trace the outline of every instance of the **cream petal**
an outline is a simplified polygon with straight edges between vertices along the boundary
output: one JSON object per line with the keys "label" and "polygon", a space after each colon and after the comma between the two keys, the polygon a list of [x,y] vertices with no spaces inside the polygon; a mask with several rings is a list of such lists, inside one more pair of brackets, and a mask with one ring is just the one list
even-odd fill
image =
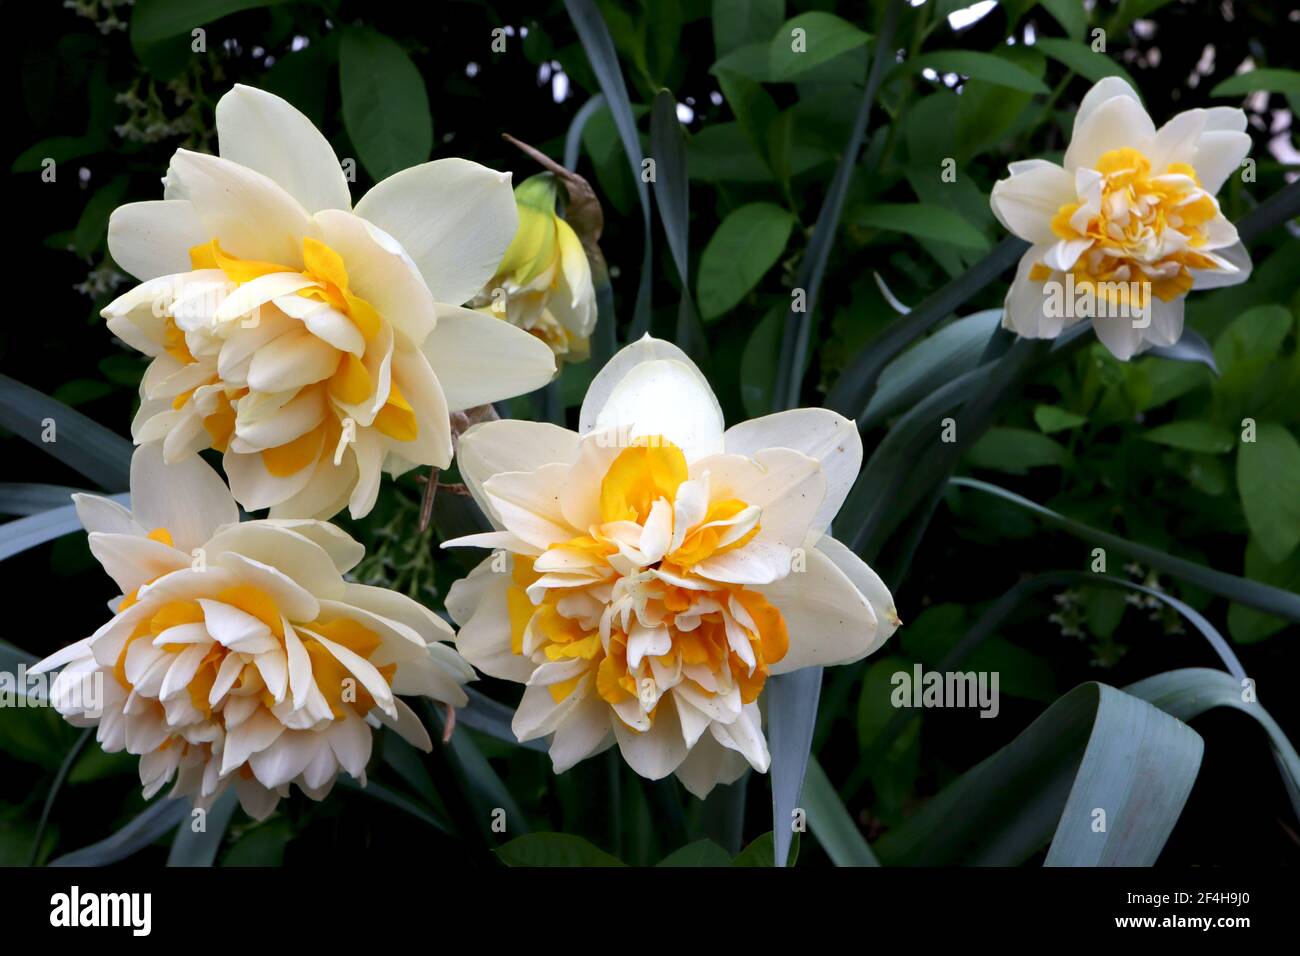
{"label": "cream petal", "polygon": [[762,731],[760,714],[756,703],[751,703],[744,708],[739,716],[732,723],[724,724],[715,721],[710,727],[713,737],[726,748],[740,753],[757,772],[766,773],[770,765],[770,754]]}
{"label": "cream petal", "polygon": [[[1044,260],[1050,247],[1034,245],[1020,259],[1016,275],[1009,287],[1004,306],[1002,326],[1025,338],[1056,338],[1067,324],[1066,309],[1054,307],[1054,301],[1048,294],[1047,284],[1029,279],[1029,273],[1034,264]],[[1058,274],[1051,279],[1059,284],[1062,280]],[[1071,324],[1078,319],[1069,319]]]}
{"label": "cream petal", "polygon": [[1252,145],[1251,137],[1245,132],[1223,129],[1204,131],[1198,142],[1194,165],[1203,188],[1212,195],[1216,195],[1230,176],[1238,172]]}
{"label": "cream petal", "polygon": [[394,349],[392,357],[392,377],[417,415],[418,437],[409,443],[388,439],[387,448],[407,461],[419,465],[431,465],[441,469],[449,466],[452,456],[449,411],[441,386],[424,355],[408,345]]}
{"label": "cream petal", "polygon": [[1098,316],[1093,319],[1093,328],[1098,338],[1115,357],[1121,361],[1127,361],[1144,349],[1144,339],[1143,330],[1135,325],[1136,319],[1123,316],[1106,317]]}
{"label": "cream petal", "polygon": [[1253,271],[1253,264],[1249,253],[1240,241],[1233,245],[1216,251],[1216,255],[1236,267],[1236,272],[1200,270],[1190,270],[1194,280],[1193,288],[1197,290],[1215,288],[1239,284],[1246,281]]}
{"label": "cream petal", "polygon": [[995,183],[990,198],[992,211],[1004,227],[1021,238],[1034,243],[1049,243],[1057,239],[1051,228],[1051,222],[1061,206],[1074,201],[1076,197],[1074,177],[1061,167],[1047,161],[1037,161],[1029,166],[1020,166],[1018,172]]}
{"label": "cream petal", "polygon": [[[240,453],[228,449],[223,458],[223,466],[229,480],[232,493],[245,509],[252,511],[275,507],[292,499],[306,488],[317,471],[309,466],[287,476],[273,476],[266,468],[260,452]],[[322,463],[329,464],[328,458],[322,457]]]}
{"label": "cream petal", "polygon": [[333,375],[339,365],[340,353],[333,346],[300,327],[286,332],[258,349],[253,356],[248,370],[247,379],[250,388],[263,392],[276,392],[298,388],[319,382]]}
{"label": "cream petal", "polygon": [[356,213],[394,237],[414,260],[437,302],[460,305],[478,293],[494,273],[517,228],[518,216],[508,173],[500,173],[464,159],[448,158],[419,165],[396,173],[374,186],[357,205]]}
{"label": "cream petal", "polygon": [[482,405],[534,391],[550,382],[556,371],[554,354],[542,340],[498,318],[455,306],[438,305],[437,326],[424,342],[422,348],[446,395],[448,406],[453,411]]}
{"label": "cream petal", "polygon": [[824,552],[813,547],[805,552],[805,569],[774,583],[755,588],[778,608],[785,619],[790,637],[789,649],[785,657],[771,668],[773,674],[785,673],[810,666],[827,666],[859,659],[875,644],[878,622],[870,602]]}
{"label": "cream petal", "polygon": [[509,472],[496,474],[484,483],[483,490],[495,514],[499,516],[505,528],[533,546],[543,549],[574,537],[579,531],[567,524],[560,506],[560,495],[569,473],[568,465],[553,464],[544,466],[532,472]]}
{"label": "cream petal", "polygon": [[530,660],[513,652],[511,646],[511,625],[507,605],[507,591],[511,584],[511,574],[495,572],[492,567],[494,559],[490,557],[479,564],[469,576],[454,583],[447,596],[446,602],[449,613],[460,626],[455,645],[464,658],[484,673],[491,676],[526,684],[535,666]]}
{"label": "cream petal", "polygon": [[1154,125],[1149,115],[1137,100],[1127,95],[1118,95],[1104,101],[1075,124],[1075,129],[1064,162],[1065,169],[1071,172],[1080,167],[1094,168],[1098,159],[1106,152],[1128,146],[1140,147],[1149,143],[1155,133]]}
{"label": "cream petal", "polygon": [[612,721],[614,732],[622,755],[632,769],[647,779],[658,780],[675,771],[686,758],[688,751],[685,743],[674,697],[670,694],[661,699],[650,730],[639,733],[626,726],[621,719]]}
{"label": "cream petal", "polygon": [[750,766],[741,753],[722,747],[711,734],[699,740],[676,771],[676,775],[686,789],[699,799],[704,800],[715,786],[731,784],[740,778]]}
{"label": "cream petal", "polygon": [[778,447],[792,449],[819,461],[826,484],[825,495],[812,521],[813,530],[821,531],[828,527],[841,507],[860,471],[863,456],[862,443],[855,423],[828,409],[807,408],[780,412],[739,423],[724,432],[725,452],[754,458],[761,449]]}
{"label": "cream petal", "polygon": [[756,540],[783,545],[789,548],[798,547],[807,536],[826,496],[826,480],[818,460],[793,449],[776,447],[759,450],[752,459],[738,455],[716,455],[693,462],[690,471],[694,479],[707,474],[711,496],[714,501],[734,498],[762,509],[761,530]]}
{"label": "cream petal", "polygon": [[93,555],[125,595],[147,582],[167,573],[189,565],[189,559],[186,554],[159,542],[132,534],[120,534],[93,532],[88,536],[89,547]]}
{"label": "cream petal", "polygon": [[295,269],[302,264],[301,239],[315,234],[315,227],[305,209],[287,192],[263,174],[226,159],[181,149],[173,157],[170,170],[179,177],[209,238],[216,238],[227,253],[242,258],[279,263]]}
{"label": "cream petal", "polygon": [[239,513],[235,501],[218,474],[200,458],[195,456],[173,464],[164,464],[161,451],[156,445],[142,445],[134,452],[131,466],[132,512],[134,519],[141,527],[151,530],[161,527],[167,528],[177,548],[187,553],[206,542],[217,528],[239,520]]}
{"label": "cream petal", "polygon": [[347,315],[323,302],[296,295],[288,295],[275,299],[276,307],[289,316],[300,321],[314,335],[338,349],[362,357],[366,351],[365,339],[359,328]]}
{"label": "cream petal", "polygon": [[1074,120],[1072,139],[1077,137],[1082,124],[1099,106],[1115,97],[1127,97],[1140,104],[1138,95],[1128,82],[1117,76],[1103,78],[1092,86],[1081,102]]}
{"label": "cream petal", "polygon": [[1167,302],[1153,296],[1151,302],[1151,324],[1145,333],[1146,340],[1158,346],[1172,346],[1181,339],[1184,326],[1184,308],[1185,298],[1181,297]]}
{"label": "cream petal", "polygon": [[563,773],[581,761],[602,751],[614,742],[608,707],[598,695],[591,694],[576,704],[566,718],[557,728],[552,738],[549,751],[555,774]]}
{"label": "cream petal", "polygon": [[287,297],[300,290],[312,287],[320,288],[319,283],[297,272],[281,272],[259,276],[234,288],[221,302],[212,316],[219,322],[226,322],[252,315],[257,310],[257,320],[261,319],[260,308],[278,297]]}
{"label": "cream petal", "polygon": [[336,210],[327,210],[316,215],[315,219],[327,244],[341,256],[348,274],[350,291],[369,302],[384,318],[416,344],[422,343],[437,324],[433,295],[421,276],[419,269],[396,239],[360,216]]}
{"label": "cream petal", "polygon": [[310,213],[325,209],[349,209],[351,205],[348,185],[337,156],[323,135],[308,118],[282,98],[255,88],[237,84],[217,102],[215,117],[220,156],[266,175],[290,194]]}
{"label": "cream petal", "polygon": [[1193,164],[1198,151],[1197,143],[1201,136],[1207,120],[1206,110],[1194,109],[1178,113],[1157,130],[1147,155],[1151,163],[1152,173],[1158,175],[1164,173],[1171,163]]}
{"label": "cream petal", "polygon": [[244,453],[278,447],[307,433],[318,426],[328,412],[323,388],[302,389],[297,396],[270,414],[260,415],[255,418],[241,414],[237,416],[232,449]]}
{"label": "cream petal", "polygon": [[110,254],[117,265],[141,281],[191,271],[189,251],[193,246],[209,242],[212,237],[190,202],[182,200],[162,200],[131,203],[119,207],[110,215],[107,237]]}
{"label": "cream petal", "polygon": [[721,452],[723,447],[723,418],[715,396],[706,382],[702,382],[694,368],[676,360],[651,360],[634,365],[611,390],[603,407],[595,418],[595,429],[615,429],[621,444],[643,436],[661,436],[681,448],[688,462]]}
{"label": "cream petal", "polygon": [[[365,547],[337,526],[325,521],[310,519],[265,519],[262,524],[281,528],[307,538],[327,553],[341,575],[353,569],[365,556]],[[378,591],[382,594],[392,594],[407,601],[403,596],[380,588],[365,588],[360,585],[349,585],[350,588],[361,588],[360,594],[367,594],[371,591]]]}
{"label": "cream petal", "polygon": [[545,464],[568,463],[576,459],[578,452],[578,436],[567,429],[541,421],[522,421],[511,418],[474,425],[462,434],[456,452],[456,467],[474,499],[489,517],[493,516],[482,487],[483,482],[502,471],[533,471]]}
{"label": "cream petal", "polygon": [[[229,552],[275,569],[318,598],[337,599],[343,595],[343,580],[328,552],[313,540],[276,522],[264,521],[248,521],[227,526],[211,538],[207,545],[208,559],[219,563],[224,553]],[[295,615],[290,615],[292,620],[302,620]]]}
{"label": "cream petal", "polygon": [[647,336],[626,346],[613,356],[596,375],[589,386],[580,411],[579,434],[585,436],[597,428],[597,419],[607,403],[614,389],[634,367],[645,362],[660,360],[669,360],[679,362],[687,367],[697,380],[697,390],[703,390],[711,397],[717,420],[721,422],[722,414],[707,379],[683,351],[674,344]]}
{"label": "cream petal", "polygon": [[112,499],[85,493],[75,493],[71,495],[79,521],[87,532],[98,531],[112,533],[143,535],[149,530],[141,528],[127,508]]}
{"label": "cream petal", "polygon": [[877,620],[877,627],[874,640],[867,648],[863,655],[872,653],[892,635],[902,623],[898,615],[892,595],[883,581],[863,560],[837,539],[825,535],[816,540],[815,548],[830,559],[868,601]]}

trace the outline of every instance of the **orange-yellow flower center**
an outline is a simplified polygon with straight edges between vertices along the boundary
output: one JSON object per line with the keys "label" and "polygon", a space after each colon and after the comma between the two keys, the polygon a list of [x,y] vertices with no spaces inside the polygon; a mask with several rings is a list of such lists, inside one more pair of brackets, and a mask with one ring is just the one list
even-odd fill
{"label": "orange-yellow flower center", "polygon": [[[1154,174],[1148,157],[1137,149],[1126,147],[1105,152],[1094,167],[1102,175],[1100,204],[1077,201],[1060,207],[1050,225],[1056,236],[1065,241],[1090,243],[1071,268],[1076,289],[1088,289],[1117,305],[1145,309],[1150,294],[1169,302],[1190,290],[1194,281],[1189,269],[1215,269],[1215,261],[1196,251],[1207,243],[1206,225],[1220,214],[1216,201],[1201,186],[1195,170],[1185,163],[1172,163]],[[1030,270],[1029,279],[1045,283],[1056,274],[1046,263],[1038,262]]]}
{"label": "orange-yellow flower center", "polygon": [[[218,269],[236,287],[268,274],[297,273],[316,284],[295,292],[296,296],[318,300],[346,316],[356,327],[368,349],[380,334],[383,319],[372,304],[352,291],[346,265],[336,250],[314,238],[303,238],[303,268],[236,257],[224,251],[216,240],[189,249],[193,269]],[[335,451],[348,412],[334,405],[360,406],[376,393],[375,376],[362,355],[337,349],[337,364],[324,381],[306,388],[322,388],[334,402],[327,403],[329,411],[318,425],[288,442],[262,452],[263,463],[270,475],[287,478]],[[414,441],[420,432],[415,411],[396,383],[391,381],[388,396],[372,422],[374,429],[398,441]],[[224,452],[235,429],[237,415],[234,403],[249,393],[247,387],[229,385],[212,399],[216,407],[202,417],[213,448]],[[188,347],[184,334],[169,317],[164,327],[166,352],[184,365],[198,361]],[[182,409],[197,389],[178,394],[172,405]],[[215,375],[206,385],[221,383]]]}
{"label": "orange-yellow flower center", "polygon": [[[596,693],[613,706],[636,698],[651,719],[660,694],[681,681],[707,697],[738,687],[742,702],[756,700],[771,669],[788,651],[788,633],[781,613],[758,592],[740,585],[707,580],[694,571],[701,562],[746,544],[761,530],[757,520],[739,526],[730,520],[751,510],[745,502],[730,498],[709,502],[690,528],[662,527],[689,475],[683,451],[665,439],[652,436],[620,451],[599,486],[601,523],[585,534],[554,545],[536,559],[516,555],[507,599],[513,652],[541,662],[579,662],[571,677],[548,686],[556,702],[566,699],[585,678],[594,677]],[[668,535],[677,543],[641,565],[626,523],[638,526],[642,546],[658,554],[646,541],[651,534]],[[578,568],[585,577],[547,586],[548,567]],[[629,643],[653,631],[654,639],[629,656]]]}

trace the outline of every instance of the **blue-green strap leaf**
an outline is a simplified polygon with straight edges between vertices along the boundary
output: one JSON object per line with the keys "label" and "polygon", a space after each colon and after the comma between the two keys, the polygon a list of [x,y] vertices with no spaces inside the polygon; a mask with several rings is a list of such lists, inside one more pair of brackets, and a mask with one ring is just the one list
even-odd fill
{"label": "blue-green strap leaf", "polygon": [[128,489],[132,443],[70,407],[6,375],[0,375],[0,424],[58,459],[107,490]]}

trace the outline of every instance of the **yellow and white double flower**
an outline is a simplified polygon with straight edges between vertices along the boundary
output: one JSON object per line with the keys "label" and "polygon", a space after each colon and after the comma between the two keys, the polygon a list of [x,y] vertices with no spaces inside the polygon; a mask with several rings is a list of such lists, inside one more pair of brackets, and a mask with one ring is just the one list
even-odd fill
{"label": "yellow and white double flower", "polygon": [[550,753],[557,773],[615,743],[638,774],[656,780],[674,772],[697,797],[739,776],[747,765],[766,772],[770,760],[757,702],[767,677],[804,667],[854,662],[878,648],[899,625],[890,594],[873,570],[825,532],[858,474],[863,449],[854,423],[826,409],[800,409],[725,428],[719,404],[703,375],[675,345],[647,338],[620,351],[594,379],[582,407],[578,434],[550,424],[505,420],[480,424],[463,433],[458,452],[460,475],[497,530],[445,543],[497,549],[448,594],[447,607],[459,627],[457,649],[482,672],[527,685],[512,724],[520,741],[551,736]]}
{"label": "yellow and white double flower", "polygon": [[398,694],[425,696],[457,708],[468,701],[461,685],[475,678],[472,670],[448,643],[452,628],[416,602],[393,591],[346,582],[342,576],[364,556],[364,547],[332,524],[310,519],[239,522],[237,505],[219,476],[197,455],[167,465],[157,444],[137,448],[131,468],[131,510],[96,495],[75,495],[78,516],[88,531],[91,550],[123,592],[112,618],[94,634],[46,658],[33,671],[62,669],[51,686],[51,703],[75,726],[95,726],[103,750],[140,755],[139,771],[146,799],[174,781],[170,797],[187,797],[204,808],[232,785],[249,816],[265,819],[294,784],[313,799],[323,799],[341,771],[364,782],[374,726],[389,726],[416,747],[432,749],[421,721]]}
{"label": "yellow and white double flower", "polygon": [[[1078,108],[1063,167],[1041,159],[1012,163],[1009,177],[996,183],[991,196],[992,211],[1007,229],[1033,245],[1023,257],[1005,302],[1004,326],[1027,338],[1055,338],[1073,321],[1091,317],[1097,338],[1122,361],[1153,345],[1174,345],[1182,335],[1186,292],[1243,283],[1250,275],[1252,261],[1214,198],[1230,175],[1239,169],[1251,146],[1243,110],[1227,107],[1184,111],[1157,129],[1130,85],[1112,76],[1094,85]],[[1096,304],[1090,317],[1072,310],[1060,290],[1073,289]]]}
{"label": "yellow and white double flower", "polygon": [[277,96],[237,85],[215,109],[220,157],[178,149],[167,172],[163,200],[128,204],[112,214],[108,239],[113,259],[143,282],[103,310],[112,332],[153,359],[141,385],[142,405],[131,430],[138,443],[161,442],[166,460],[173,463],[209,446],[221,452],[234,496],[247,510],[270,508],[274,516],[328,518],[346,506],[358,518],[374,505],[382,469],[397,474],[416,465],[447,466],[452,455],[449,412],[532,391],[548,381],[556,369],[551,351],[531,335],[459,305],[475,295],[495,270],[516,231],[517,215],[507,175],[462,159],[443,159],[404,170],[376,185],[353,209],[343,168],[328,142],[306,117]]}

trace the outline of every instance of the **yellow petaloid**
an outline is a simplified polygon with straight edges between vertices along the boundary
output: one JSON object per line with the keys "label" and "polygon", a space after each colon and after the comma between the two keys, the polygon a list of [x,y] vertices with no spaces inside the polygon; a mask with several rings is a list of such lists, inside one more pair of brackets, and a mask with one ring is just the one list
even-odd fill
{"label": "yellow petaloid", "polygon": [[481,312],[501,318],[543,340],[561,360],[582,361],[589,357],[589,338],[598,317],[591,268],[581,242],[571,226],[555,212],[556,190],[554,176],[542,173],[523,182],[515,191],[519,217],[518,229],[494,275],[469,305]]}
{"label": "yellow petaloid", "polygon": [[515,232],[517,218],[507,175],[461,159],[438,160],[398,173],[375,186],[354,208],[340,164],[331,147],[305,116],[276,96],[238,85],[216,106],[220,157],[178,150],[168,170],[164,200],[124,205],[110,219],[109,246],[115,260],[143,282],[103,310],[111,331],[154,359],[141,385],[142,406],[132,428],[137,443],[161,442],[167,462],[174,462],[210,446],[222,452],[233,494],[249,510],[271,508],[275,517],[329,517],[346,506],[358,518],[372,508],[383,469],[396,474],[416,465],[446,466],[451,458],[449,412],[534,390],[554,374],[554,356],[532,337],[459,306],[491,275]]}
{"label": "yellow petaloid", "polygon": [[1097,83],[1081,102],[1063,167],[1039,159],[1011,164],[1009,177],[994,185],[991,208],[1006,228],[1033,244],[1024,256],[1006,299],[1003,324],[1024,337],[1053,338],[1074,321],[1090,318],[1101,342],[1122,361],[1153,345],[1173,345],[1182,336],[1184,295],[1190,290],[1242,283],[1250,273],[1250,260],[1233,227],[1221,213],[1215,196],[1228,176],[1237,170],[1251,147],[1243,111],[1229,108],[1197,109],[1180,113],[1158,130],[1126,82],[1112,77]]}
{"label": "yellow petaloid", "polygon": [[461,476],[497,530],[447,543],[496,551],[448,594],[447,607],[460,627],[456,646],[480,671],[527,685],[512,726],[520,740],[551,736],[550,752],[557,773],[615,743],[636,772],[655,780],[674,772],[696,796],[737,778],[747,765],[766,772],[769,757],[757,701],[768,677],[803,667],[853,661],[878,648],[899,625],[888,590],[864,563],[825,532],[858,472],[862,449],[854,424],[825,409],[803,409],[746,422],[724,431],[721,411],[704,377],[677,347],[647,338],[620,351],[593,380],[582,409],[578,434],[547,424],[503,420],[475,426],[462,436],[458,460]]}
{"label": "yellow petaloid", "polygon": [[457,707],[467,703],[461,685],[474,678],[472,670],[447,643],[453,632],[438,617],[402,594],[347,582],[341,577],[363,557],[363,547],[332,525],[310,519],[239,522],[237,506],[219,477],[197,456],[167,466],[157,445],[138,448],[132,461],[132,511],[97,496],[74,496],[92,551],[124,592],[113,618],[90,637],[65,648],[37,665],[36,673],[62,668],[51,688],[52,703],[73,725],[94,727],[105,751],[137,754],[146,799],[173,781],[172,793],[205,808],[232,785],[246,811],[258,820],[268,815],[293,784],[316,800],[326,796],[340,771],[364,782],[374,726],[387,725],[426,752],[432,745],[419,719],[397,694],[423,695]]}

